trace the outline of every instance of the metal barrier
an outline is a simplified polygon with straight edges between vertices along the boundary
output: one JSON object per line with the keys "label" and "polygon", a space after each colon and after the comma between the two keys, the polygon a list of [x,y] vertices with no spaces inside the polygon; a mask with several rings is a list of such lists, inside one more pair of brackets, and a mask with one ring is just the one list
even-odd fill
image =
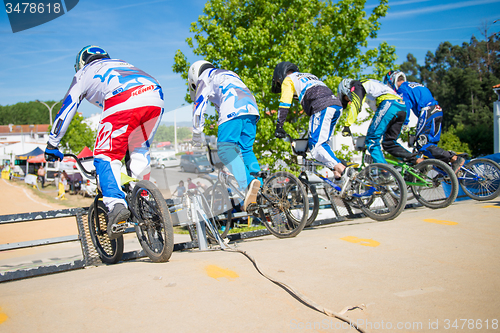
{"label": "metal barrier", "polygon": [[[87,218],[88,208],[72,208],[67,209],[8,215],[0,216],[0,225],[33,221],[40,221],[48,219],[75,217],[78,229],[78,235],[14,243],[0,244],[0,252],[62,243],[79,241],[81,246],[83,260],[78,260],[52,265],[48,265],[25,269],[0,273],[0,282],[3,282],[83,268],[91,266],[103,265],[92,243],[88,227]],[[355,219],[365,217],[362,213],[354,211],[341,198],[335,198],[333,207],[330,202],[322,200],[320,204],[320,209],[332,209],[335,214],[335,218],[329,218],[321,220],[316,220],[310,227],[330,224],[344,221],[347,219]],[[266,229],[259,230],[227,235],[230,241],[236,241],[269,235],[269,231]],[[198,242],[195,235],[194,226],[190,225],[190,233],[192,241],[174,244],[174,251],[177,251],[198,248]],[[122,259],[123,261],[140,258],[146,256],[142,250],[140,251],[133,251],[124,253]],[[184,213],[171,212],[173,224],[177,225],[186,218],[178,215]],[[404,209],[420,207],[420,203],[408,203]],[[247,213],[235,213],[234,218],[246,217]],[[130,229],[125,232],[131,232],[135,229]]]}

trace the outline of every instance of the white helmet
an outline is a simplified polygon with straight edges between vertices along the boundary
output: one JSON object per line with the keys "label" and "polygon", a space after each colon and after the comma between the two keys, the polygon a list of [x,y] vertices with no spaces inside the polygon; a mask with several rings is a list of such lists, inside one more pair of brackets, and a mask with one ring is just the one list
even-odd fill
{"label": "white helmet", "polygon": [[405,82],[407,81],[406,76],[403,72],[399,70],[394,70],[396,71],[389,71],[384,77],[384,84],[388,85],[390,87],[397,92],[398,88],[397,83],[400,77],[404,77],[403,78]]}
{"label": "white helmet", "polygon": [[350,102],[351,100],[352,102],[351,84],[353,80],[354,79],[343,79],[339,84],[337,91],[337,96],[344,104],[344,101],[343,96],[347,96]]}
{"label": "white helmet", "polygon": [[194,103],[195,99],[196,93],[199,77],[203,72],[205,70],[211,68],[215,68],[210,62],[203,60],[199,60],[192,64],[189,69],[188,76],[188,85],[191,99]]}

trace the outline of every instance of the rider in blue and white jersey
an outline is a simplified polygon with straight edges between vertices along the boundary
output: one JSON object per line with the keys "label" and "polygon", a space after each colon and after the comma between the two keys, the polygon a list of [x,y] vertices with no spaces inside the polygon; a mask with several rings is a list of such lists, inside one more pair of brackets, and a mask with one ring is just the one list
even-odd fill
{"label": "rider in blue and white jersey", "polygon": [[78,53],[75,66],[76,73],[52,128],[45,153],[47,159],[62,159],[63,155],[57,148],[78,108],[84,98],[94,105],[103,109],[98,129],[94,150],[94,161],[103,196],[103,201],[109,212],[108,235],[113,239],[119,235],[112,232],[112,225],[126,220],[130,213],[126,207],[125,194],[121,189],[121,161],[127,153],[130,157],[127,167],[133,177],[149,179],[150,169],[149,148],[164,111],[163,93],[159,84],[153,77],[123,60],[111,59],[106,51],[97,46],[88,45]]}
{"label": "rider in blue and white jersey", "polygon": [[217,69],[208,61],[201,60],[192,64],[188,73],[188,84],[191,99],[194,103],[193,116],[193,142],[203,143],[204,116],[209,102],[214,103],[218,116],[218,139],[217,143],[219,159],[226,165],[237,181],[241,190],[246,193],[243,205],[244,212],[250,203],[255,203],[257,194],[261,184],[259,179],[255,178],[260,171],[260,167],[253,151],[253,145],[256,135],[256,125],[259,119],[259,112],[255,98],[237,74],[229,70]]}
{"label": "rider in blue and white jersey", "polygon": [[363,103],[367,103],[371,109],[375,111],[366,135],[365,144],[375,163],[387,163],[381,149],[381,140],[384,150],[394,156],[416,164],[420,163],[423,159],[419,158],[401,146],[397,141],[406,117],[406,109],[405,104],[401,98],[396,92],[379,81],[371,79],[353,80],[355,79],[343,79],[338,87],[338,95],[342,102],[348,113],[342,135],[346,136],[351,135],[350,126],[355,123],[358,115],[361,111]]}
{"label": "rider in blue and white jersey", "polygon": [[409,122],[411,111],[418,119],[416,133],[416,143],[418,151],[430,158],[438,159],[447,163],[451,163],[455,172],[464,163],[464,159],[458,156],[454,153],[443,149],[437,146],[440,140],[441,130],[442,126],[443,112],[437,101],[433,97],[429,89],[420,83],[412,82],[407,82],[405,74],[398,70],[388,72],[384,78],[384,83],[393,89],[404,99],[407,109],[407,116],[404,125],[407,126]]}
{"label": "rider in blue and white jersey", "polygon": [[349,182],[350,172],[335,155],[330,146],[329,142],[335,128],[335,126],[342,113],[342,107],[340,101],[326,85],[314,75],[309,73],[301,73],[295,64],[285,61],[276,65],[274,71],[271,92],[281,94],[278,112],[278,118],[276,126],[275,135],[278,138],[284,138],[286,133],[283,127],[292,102],[294,98],[299,100],[304,111],[310,118],[309,123],[309,140],[308,145],[312,155],[315,159],[334,171],[335,178],[342,181],[342,189],[340,195],[343,195]]}

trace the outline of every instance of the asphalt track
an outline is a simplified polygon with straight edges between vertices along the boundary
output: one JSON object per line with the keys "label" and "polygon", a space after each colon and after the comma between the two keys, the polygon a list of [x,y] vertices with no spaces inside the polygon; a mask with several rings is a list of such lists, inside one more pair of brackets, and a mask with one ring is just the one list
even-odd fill
{"label": "asphalt track", "polygon": [[[345,311],[353,326],[358,325],[370,332],[499,332],[500,308],[500,199],[484,202],[468,200],[455,203],[446,209],[432,210],[425,208],[408,209],[394,221],[377,222],[364,218],[306,229],[295,238],[281,240],[271,236],[242,241],[231,245],[252,255],[265,273],[292,286],[311,300],[333,311]],[[232,252],[192,250],[174,253],[168,263],[155,264],[146,259],[124,262],[110,266],[101,266],[0,284],[0,332],[246,332],[357,332],[348,324],[327,316],[303,304],[279,286],[264,278],[244,255]],[[322,209],[320,218],[327,218],[331,212]]]}

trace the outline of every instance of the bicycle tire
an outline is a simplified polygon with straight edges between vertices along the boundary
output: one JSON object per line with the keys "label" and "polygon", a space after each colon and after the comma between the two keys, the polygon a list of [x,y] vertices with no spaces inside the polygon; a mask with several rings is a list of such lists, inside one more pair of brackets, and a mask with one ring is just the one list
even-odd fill
{"label": "bicycle tire", "polygon": [[308,202],[306,192],[302,183],[297,177],[290,173],[285,171],[279,171],[267,177],[259,193],[258,197],[259,215],[263,223],[270,233],[279,238],[287,238],[297,236],[302,230],[307,222],[308,214]]}
{"label": "bicycle tire", "polygon": [[[427,187],[415,185],[411,185],[411,190],[416,200],[423,205],[432,209],[438,209],[447,207],[454,202],[458,194],[458,181],[456,175],[449,165],[440,160],[432,159],[427,159],[413,167],[417,171],[422,178],[432,181],[432,187]],[[414,176],[412,176],[412,182],[419,182],[419,180]]]}
{"label": "bicycle tire", "polygon": [[406,185],[402,177],[391,165],[379,163],[373,163],[358,172],[352,183],[351,187],[357,195],[361,195],[367,191],[375,190],[375,192],[369,196],[358,198],[355,196],[351,196],[348,201],[351,206],[360,210],[367,216],[376,221],[382,221],[391,220],[399,216],[406,206],[407,196]]}
{"label": "bicycle tire", "polygon": [[[491,160],[483,158],[475,159],[467,163],[464,167],[466,170],[461,169],[459,172],[459,182],[462,189],[466,195],[472,199],[479,201],[484,201],[494,199],[500,194],[500,165],[497,163]],[[481,180],[472,179],[469,177],[480,177]]]}
{"label": "bicycle tire", "polygon": [[171,217],[164,198],[156,186],[148,180],[141,180],[133,187],[131,198],[131,204],[139,219],[138,223],[135,227],[136,234],[140,244],[147,256],[154,262],[164,262],[168,261],[173,251],[174,243],[173,229]]}
{"label": "bicycle tire", "polygon": [[[103,202],[99,200],[97,204],[97,209],[95,207],[95,201],[90,205],[88,213],[88,226],[92,242],[102,262],[108,264],[114,264],[120,261],[123,255],[124,245],[123,235],[121,235],[115,239],[111,240],[107,234],[107,224],[108,220],[107,213],[107,209]],[[98,223],[97,225],[95,222],[95,216],[97,210]]]}
{"label": "bicycle tire", "polygon": [[[227,188],[223,187],[220,183],[216,183],[215,185],[211,186],[204,191],[203,195],[207,201],[203,200],[204,209],[210,221],[217,229],[222,239],[223,239],[227,236],[232,225],[232,213],[233,207],[230,200]],[[206,228],[207,238],[210,243],[214,244],[218,243],[215,237],[212,233],[209,228]]]}
{"label": "bicycle tire", "polygon": [[[308,215],[307,220],[305,226],[306,227],[310,226],[316,219],[319,212],[319,198],[316,189],[315,185],[313,185],[307,180],[303,178],[299,178],[303,185],[307,195],[308,199]],[[294,216],[290,216],[296,223],[300,223]]]}

